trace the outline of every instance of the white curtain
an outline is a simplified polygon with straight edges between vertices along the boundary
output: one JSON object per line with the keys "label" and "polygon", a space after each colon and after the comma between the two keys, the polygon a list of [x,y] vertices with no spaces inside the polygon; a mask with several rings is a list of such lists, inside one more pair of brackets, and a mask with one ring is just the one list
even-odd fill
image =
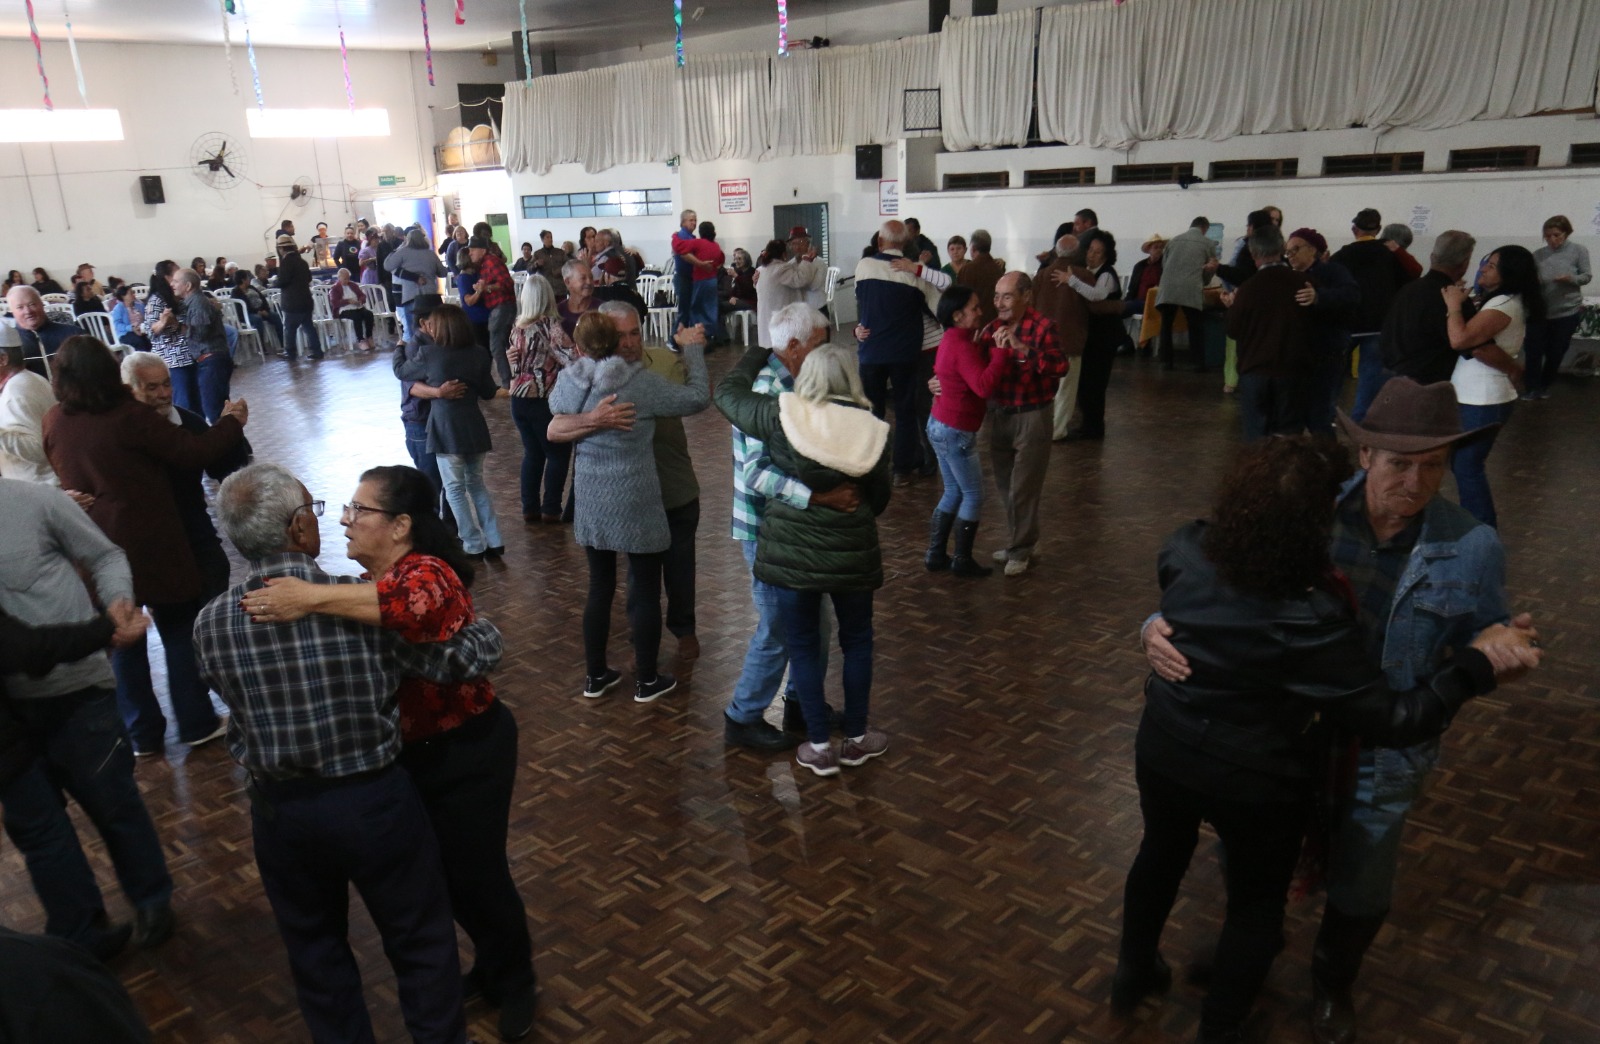
{"label": "white curtain", "polygon": [[1031,9],[993,16],[969,18],[947,17],[941,34],[940,73],[944,141],[947,148],[956,151],[995,146],[1026,145],[1033,97],[1033,54],[1037,12]]}
{"label": "white curtain", "polygon": [[677,87],[675,58],[669,58],[622,64],[614,67],[614,95],[611,126],[599,128],[611,136],[612,162],[616,164],[667,161],[680,152],[676,132],[680,97]]}
{"label": "white curtain", "polygon": [[699,163],[723,159],[759,159],[766,151],[771,135],[772,91],[768,56],[764,53],[735,53],[729,54],[691,55],[686,66],[678,71],[681,98],[680,125],[681,154],[690,161]]}
{"label": "white curtain", "polygon": [[546,174],[556,163],[579,162],[592,173],[614,166],[613,130],[608,119],[592,119],[592,113],[612,114],[616,109],[616,68],[608,68],[537,77],[531,83],[515,82],[506,84],[502,157],[506,170]]}
{"label": "white curtain", "polygon": [[826,154],[838,151],[838,122],[822,105],[822,59],[829,51],[794,51],[786,58],[774,58],[771,62],[771,100],[769,157],[783,157]]}

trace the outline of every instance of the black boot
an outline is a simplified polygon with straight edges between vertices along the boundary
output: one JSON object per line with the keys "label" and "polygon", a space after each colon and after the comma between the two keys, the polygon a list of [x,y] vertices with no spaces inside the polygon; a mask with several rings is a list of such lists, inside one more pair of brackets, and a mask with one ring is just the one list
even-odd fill
{"label": "black boot", "polygon": [[951,567],[952,560],[947,550],[950,536],[957,517],[950,513],[935,510],[929,522],[929,546],[925,555],[925,566],[931,572],[943,571]]}
{"label": "black boot", "polygon": [[1355,1039],[1357,1027],[1351,992],[1364,956],[1382,927],[1387,914],[1363,917],[1346,915],[1330,905],[1325,905],[1324,916],[1314,948],[1312,964],[1313,986],[1312,1037],[1319,1044],[1348,1044]]}
{"label": "black boot", "polygon": [[954,538],[954,552],[949,570],[956,576],[978,578],[992,576],[993,568],[981,565],[973,558],[973,549],[978,525],[976,521],[958,520],[955,525]]}
{"label": "black boot", "polygon": [[[807,725],[799,699],[785,695],[783,702],[783,730],[787,733],[802,735],[807,733]],[[842,716],[830,705],[824,704],[830,732],[840,727]]]}
{"label": "black boot", "polygon": [[1148,959],[1142,960],[1119,959],[1112,983],[1111,1006],[1114,1013],[1124,1017],[1132,1014],[1144,998],[1150,994],[1164,992],[1170,988],[1172,979],[1170,968],[1158,952]]}

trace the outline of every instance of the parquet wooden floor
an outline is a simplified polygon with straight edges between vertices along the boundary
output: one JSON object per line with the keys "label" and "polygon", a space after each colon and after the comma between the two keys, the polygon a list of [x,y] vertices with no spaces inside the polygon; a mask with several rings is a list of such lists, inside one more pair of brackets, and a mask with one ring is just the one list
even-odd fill
{"label": "parquet wooden floor", "polygon": [[[790,759],[724,749],[720,721],[753,621],[743,562],[726,532],[731,473],[726,424],[712,411],[688,422],[704,493],[699,549],[701,659],[683,672],[691,684],[656,704],[582,699],[578,616],[586,579],[568,528],[521,526],[516,487],[520,446],[503,401],[488,406],[497,447],[488,469],[510,551],[477,585],[476,602],[507,634],[508,657],[495,683],[523,729],[510,857],[530,910],[542,989],[536,1038],[551,1041],[1163,1041],[1193,1037],[1201,995],[1183,984],[1128,1023],[1107,1012],[1122,881],[1140,834],[1130,752],[1144,673],[1135,630],[1155,602],[1154,554],[1169,530],[1203,512],[1235,438],[1237,414],[1213,377],[1158,373],[1148,360],[1122,358],[1112,384],[1107,442],[1054,447],[1044,505],[1046,534],[1029,575],[968,583],[925,573],[919,559],[937,481],[898,492],[881,525],[890,577],[878,601],[874,720],[893,737],[889,755],[831,781],[799,774]],[[1375,946],[1357,994],[1368,1041],[1576,1041],[1600,1039],[1600,720],[1595,713],[1600,583],[1593,529],[1600,514],[1600,382],[1572,382],[1515,415],[1489,464],[1505,527],[1513,603],[1536,613],[1550,657],[1538,676],[1467,707],[1449,734],[1443,760],[1408,832],[1394,915]],[[116,966],[161,1041],[250,1043],[304,1040],[283,954],[253,863],[240,771],[219,745],[137,767],[177,880],[178,936],[156,953],[129,955]],[[387,360],[335,358],[320,364],[271,362],[237,375],[258,457],[287,464],[331,505],[347,499],[363,467],[406,460]],[[1319,904],[1292,905],[1288,937],[1251,1030],[1257,1040],[1303,1041],[1308,955]],[[1209,954],[1223,909],[1214,855],[1204,844],[1165,934],[1164,950],[1177,968]],[[404,1040],[390,973],[359,902],[352,934],[381,1040]],[[18,856],[0,852],[0,917],[34,931],[42,922]],[[350,570],[333,510],[323,520],[326,565]],[[91,852],[116,915],[125,911],[97,838]],[[495,1040],[492,1012],[469,1007],[477,1037]],[[613,659],[626,656],[620,597]],[[732,365],[726,350],[712,357],[714,374]]]}

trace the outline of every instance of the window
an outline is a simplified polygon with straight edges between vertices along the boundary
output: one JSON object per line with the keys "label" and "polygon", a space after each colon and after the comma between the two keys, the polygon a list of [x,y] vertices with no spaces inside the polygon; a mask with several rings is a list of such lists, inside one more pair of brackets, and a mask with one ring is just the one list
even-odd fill
{"label": "window", "polygon": [[1540,151],[1539,146],[1518,146],[1474,149],[1450,150],[1448,167],[1449,171],[1481,171],[1534,168],[1538,166]]}
{"label": "window", "polygon": [[1381,153],[1323,157],[1323,176],[1379,175],[1422,172],[1423,166],[1423,153],[1419,152]]}
{"label": "window", "polygon": [[535,195],[522,196],[523,219],[546,218],[596,218],[619,217],[668,216],[673,214],[671,192],[669,188]]}
{"label": "window", "polygon": [[1193,164],[1188,162],[1180,163],[1136,164],[1113,166],[1113,184],[1147,184],[1176,183],[1181,177],[1193,177]]}
{"label": "window", "polygon": [[1298,177],[1298,158],[1281,159],[1235,160],[1213,162],[1210,167],[1209,180],[1216,181],[1260,180]]}
{"label": "window", "polygon": [[1600,165],[1600,142],[1592,142],[1590,143],[1576,143],[1572,145],[1569,155],[1569,164],[1574,166],[1591,165]]}
{"label": "window", "polygon": [[1061,168],[1028,170],[1024,172],[1024,187],[1044,187],[1090,185],[1096,184],[1096,169],[1092,167]]}
{"label": "window", "polygon": [[1004,189],[1010,187],[1010,173],[1006,171],[991,171],[987,172],[945,173],[943,187],[945,191],[965,191],[991,189]]}

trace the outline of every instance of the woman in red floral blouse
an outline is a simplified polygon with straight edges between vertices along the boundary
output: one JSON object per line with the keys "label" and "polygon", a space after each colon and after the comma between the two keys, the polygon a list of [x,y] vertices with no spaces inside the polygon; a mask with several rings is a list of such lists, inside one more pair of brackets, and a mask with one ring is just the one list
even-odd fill
{"label": "woman in red floral blouse", "polygon": [[[533,1017],[535,982],[525,908],[509,871],[506,848],[510,804],[517,761],[517,725],[486,677],[451,685],[407,677],[397,692],[404,749],[401,760],[416,783],[438,838],[455,918],[475,945],[476,964],[466,981],[501,1009],[500,1030],[503,1039],[517,1039],[530,1029]],[[362,585],[314,585],[292,578],[270,579],[254,618],[284,623],[316,611],[398,631],[409,642],[443,642],[475,618],[468,587],[474,575],[461,544],[433,512],[437,496],[426,475],[407,466],[368,469],[342,514],[349,557],[359,562],[376,582]]]}

